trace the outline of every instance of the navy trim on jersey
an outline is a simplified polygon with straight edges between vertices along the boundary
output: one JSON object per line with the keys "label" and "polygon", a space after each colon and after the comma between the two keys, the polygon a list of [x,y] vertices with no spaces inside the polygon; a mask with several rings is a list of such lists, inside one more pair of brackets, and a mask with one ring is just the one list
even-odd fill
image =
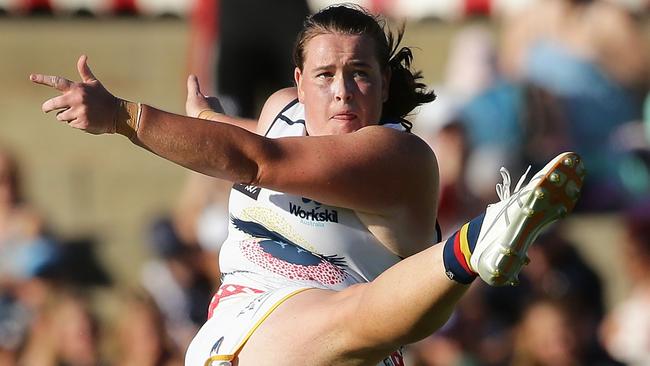
{"label": "navy trim on jersey", "polygon": [[283,113],[285,112],[293,106],[299,102],[298,98],[296,98],[284,107],[276,116],[271,124],[268,128],[264,135],[265,136],[267,136],[271,129],[274,125],[277,120],[281,118]]}
{"label": "navy trim on jersey", "polygon": [[260,192],[261,192],[261,188],[256,186],[239,183],[234,183],[232,187],[232,189],[241,193],[253,199],[253,200],[257,200]]}
{"label": "navy trim on jersey", "polygon": [[305,120],[303,119],[301,119],[294,121],[287,117],[283,115],[280,115],[278,118],[284,121],[289,125],[292,125],[297,123],[300,124],[305,124]]}
{"label": "navy trim on jersey", "polygon": [[439,220],[436,220],[435,227],[437,237],[436,242],[437,243],[441,242],[442,240],[442,232],[441,227],[438,221]]}

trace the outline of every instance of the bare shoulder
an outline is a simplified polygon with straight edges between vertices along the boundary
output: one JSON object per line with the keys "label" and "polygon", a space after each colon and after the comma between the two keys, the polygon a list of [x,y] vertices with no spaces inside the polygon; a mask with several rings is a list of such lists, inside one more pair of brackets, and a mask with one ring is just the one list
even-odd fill
{"label": "bare shoulder", "polygon": [[281,89],[272,94],[266,101],[262,109],[257,127],[257,134],[264,134],[267,130],[275,118],[282,110],[286,105],[297,98],[297,92],[295,87]]}
{"label": "bare shoulder", "polygon": [[408,155],[410,161],[412,161],[416,164],[426,164],[432,168],[437,166],[435,155],[430,146],[422,139],[418,135],[380,126],[368,126],[354,133],[359,135],[359,140],[364,141],[374,146],[382,146],[381,151],[396,155],[396,159],[404,155]]}

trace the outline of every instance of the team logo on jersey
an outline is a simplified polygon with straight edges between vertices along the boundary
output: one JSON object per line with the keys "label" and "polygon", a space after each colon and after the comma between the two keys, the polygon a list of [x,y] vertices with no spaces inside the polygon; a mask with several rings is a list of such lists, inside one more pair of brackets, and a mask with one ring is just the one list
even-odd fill
{"label": "team logo on jersey", "polygon": [[324,255],[308,250],[275,231],[271,230],[258,223],[244,220],[231,216],[231,222],[235,228],[253,237],[252,239],[241,241],[240,248],[242,255],[250,261],[269,271],[282,276],[291,280],[316,281],[324,285],[336,285],[345,281],[348,275],[345,271],[347,265],[344,258],[336,255]]}
{"label": "team logo on jersey", "polygon": [[237,183],[233,185],[233,189],[255,200],[257,200],[260,192],[261,192],[261,188],[256,186],[250,185],[246,185],[239,183]]}
{"label": "team logo on jersey", "polygon": [[315,221],[321,223],[325,222],[329,222],[338,223],[338,211],[333,209],[322,209],[322,204],[319,202],[311,200],[306,198],[302,198],[302,202],[306,204],[314,203],[316,207],[308,208],[304,208],[300,205],[289,202],[289,212],[295,216],[305,220]]}
{"label": "team logo on jersey", "polygon": [[216,341],[211,349],[210,354],[211,356],[216,355],[218,355],[219,349],[222,344],[224,340],[224,339],[223,335],[220,339]]}

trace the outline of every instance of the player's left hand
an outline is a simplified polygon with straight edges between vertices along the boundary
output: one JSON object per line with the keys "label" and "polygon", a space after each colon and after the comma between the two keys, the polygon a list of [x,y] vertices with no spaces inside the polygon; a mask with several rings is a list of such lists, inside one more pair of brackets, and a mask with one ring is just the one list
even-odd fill
{"label": "player's left hand", "polygon": [[43,112],[57,111],[56,116],[57,120],[65,122],[73,128],[80,129],[92,134],[115,133],[115,120],[118,104],[118,99],[105,89],[99,80],[94,76],[87,63],[87,55],[81,55],[77,63],[77,68],[81,78],[81,82],[75,82],[59,76],[36,74],[30,74],[30,80],[35,83],[48,86],[58,90],[62,94],[44,102],[42,106]]}
{"label": "player's left hand", "polygon": [[197,118],[200,113],[205,110],[211,110],[217,113],[224,113],[223,108],[218,98],[211,96],[206,96],[202,94],[198,79],[195,75],[189,75],[187,81],[187,87],[186,112],[187,116]]}

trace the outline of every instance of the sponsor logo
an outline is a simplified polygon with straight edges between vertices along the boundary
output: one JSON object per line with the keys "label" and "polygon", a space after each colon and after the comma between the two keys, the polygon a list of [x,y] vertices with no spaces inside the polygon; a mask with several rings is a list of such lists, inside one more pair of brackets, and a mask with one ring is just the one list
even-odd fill
{"label": "sponsor logo", "polygon": [[239,183],[237,183],[233,185],[233,189],[255,200],[257,200],[261,189],[262,188],[250,185],[246,185]]}
{"label": "sponsor logo", "polygon": [[[289,212],[295,216],[300,218],[304,220],[315,221],[320,223],[329,222],[338,223],[338,211],[331,209],[322,209],[321,205],[310,209],[308,208],[306,209],[299,205],[289,202]],[[303,203],[305,200],[303,197]]]}

